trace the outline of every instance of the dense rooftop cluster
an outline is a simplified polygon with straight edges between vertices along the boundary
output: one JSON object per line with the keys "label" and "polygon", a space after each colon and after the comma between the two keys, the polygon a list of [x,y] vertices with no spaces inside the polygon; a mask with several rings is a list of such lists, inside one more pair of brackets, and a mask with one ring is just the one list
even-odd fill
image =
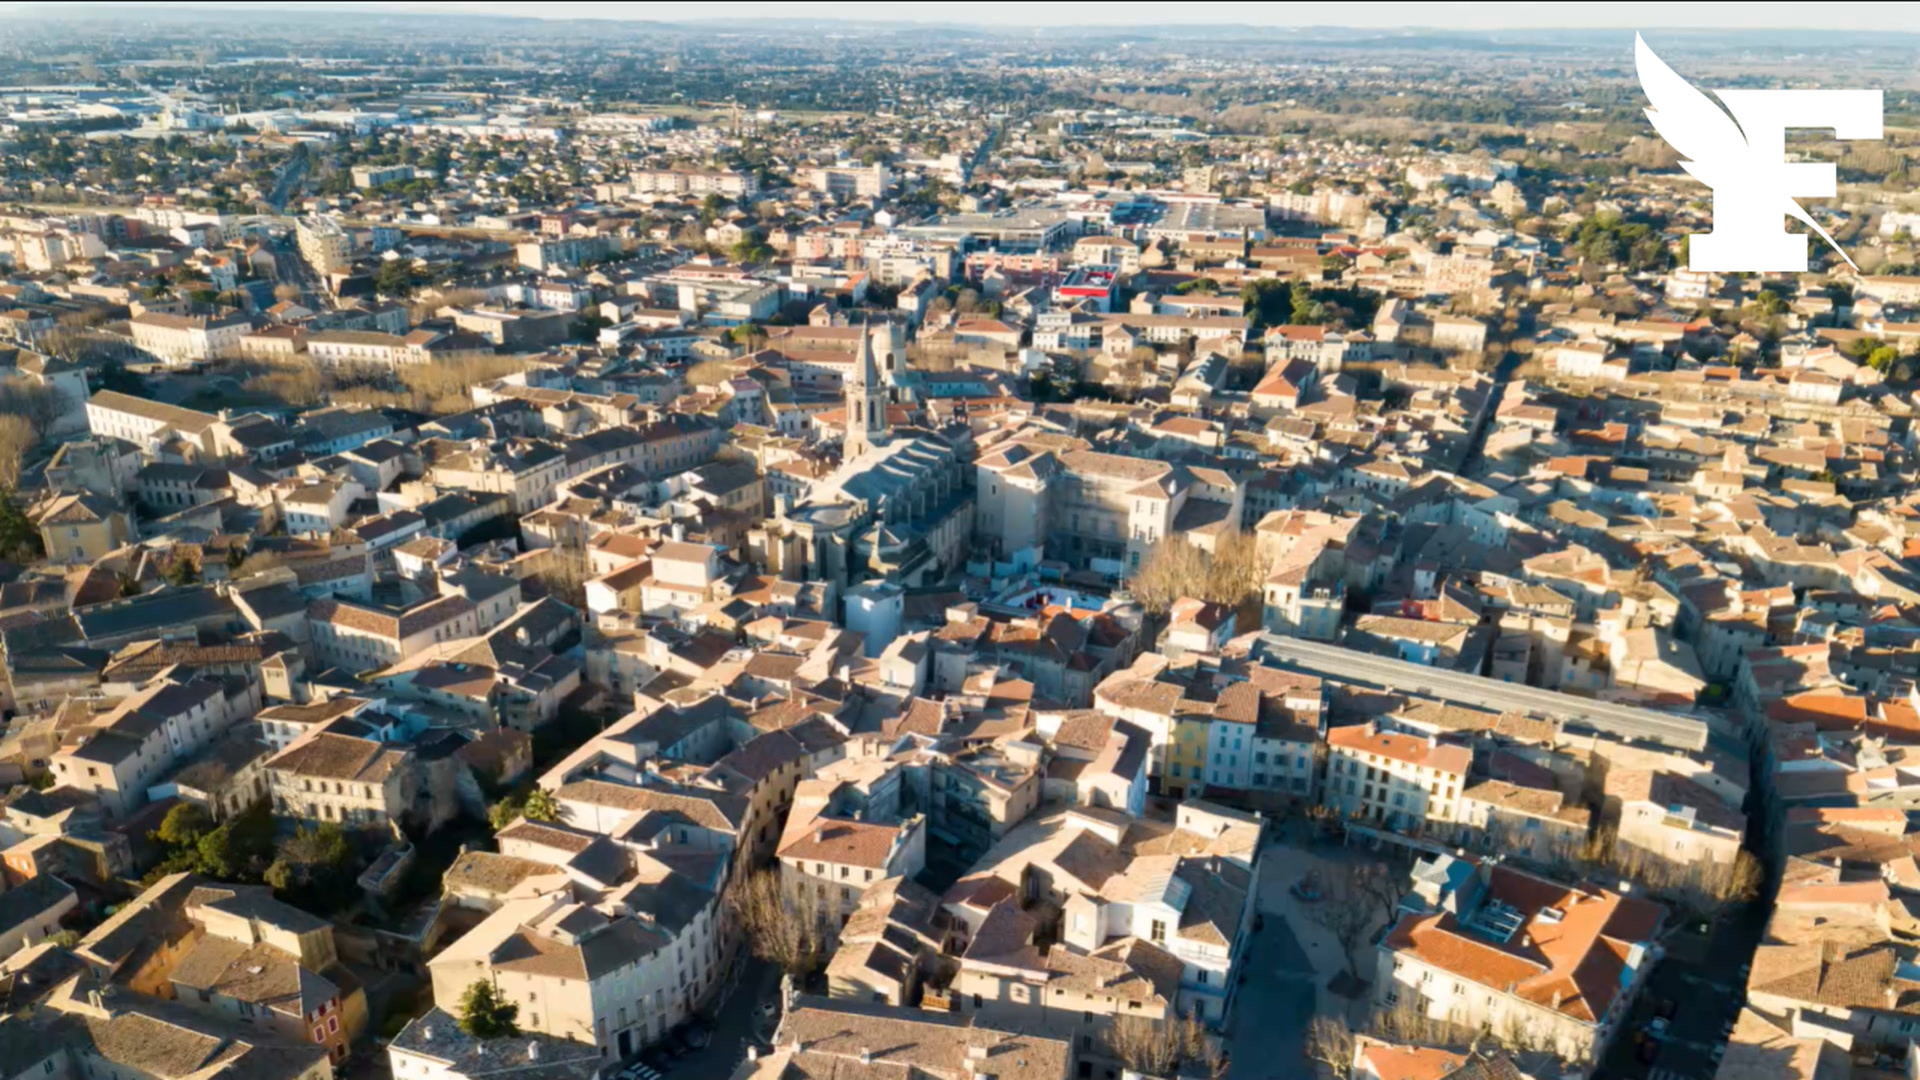
{"label": "dense rooftop cluster", "polygon": [[[1661,149],[1617,134],[1639,118],[1605,56],[1562,47],[1597,88],[1571,99],[1508,62],[1459,64],[1455,41],[1370,46],[1394,63],[1360,64],[1342,39],[1011,45],[851,34],[839,52],[670,30],[630,50],[557,23],[486,56],[440,18],[408,45],[312,24],[263,16],[255,53],[203,56],[160,14],[145,45],[67,25],[74,50],[0,53],[0,708],[0,1071],[21,1077],[324,1080],[382,1063],[397,1080],[654,1080],[657,1069],[746,1080],[1253,1076],[1270,1063],[1380,1080],[1594,1076],[1845,1078],[1908,1060],[1920,1005],[1920,520],[1913,453],[1920,286],[1898,165],[1846,157],[1841,197],[1814,210],[1855,257],[1804,275],[1716,275],[1685,269],[1685,237],[1711,225],[1702,189]],[[273,60],[285,40],[336,43],[329,60]],[[669,44],[714,64],[638,63]]]}

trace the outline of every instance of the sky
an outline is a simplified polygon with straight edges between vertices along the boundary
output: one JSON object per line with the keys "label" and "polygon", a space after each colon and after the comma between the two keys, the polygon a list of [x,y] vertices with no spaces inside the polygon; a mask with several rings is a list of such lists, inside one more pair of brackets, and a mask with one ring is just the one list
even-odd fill
{"label": "sky", "polygon": [[[1173,6],[1157,2],[1110,2],[1098,4],[1045,4],[996,2],[830,5],[758,2],[679,2],[671,4],[608,2],[490,2],[455,0],[443,3],[298,3],[168,4],[175,7],[341,8],[446,13],[465,11],[524,17],[641,19],[662,21],[842,18],[870,22],[924,22],[1015,27],[1100,23],[1113,26],[1217,23],[1292,26],[1434,27],[1448,29],[1634,29],[1673,28],[1881,30],[1920,30],[1920,10],[1905,5],[1744,2],[1740,3],[1404,3],[1292,4],[1220,2]],[[0,12],[28,5],[0,2]],[[34,7],[91,6],[42,3]]]}

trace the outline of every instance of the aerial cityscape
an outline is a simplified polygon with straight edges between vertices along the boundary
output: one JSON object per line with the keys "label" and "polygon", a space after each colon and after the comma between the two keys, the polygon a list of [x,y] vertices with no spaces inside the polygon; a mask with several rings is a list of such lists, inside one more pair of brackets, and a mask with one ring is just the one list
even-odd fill
{"label": "aerial cityscape", "polygon": [[1882,91],[1884,137],[1794,130],[1783,160],[1834,169],[1835,192],[1780,211],[1805,273],[1692,270],[1689,245],[1715,229],[1715,189],[1652,122],[1627,16],[1554,5],[1385,5],[1286,13],[904,6],[900,12],[696,5],[12,5],[0,11],[0,1080],[1914,1080],[1920,1069],[1920,440],[1920,19],[1719,27],[1705,4],[1643,26],[1674,87]]}

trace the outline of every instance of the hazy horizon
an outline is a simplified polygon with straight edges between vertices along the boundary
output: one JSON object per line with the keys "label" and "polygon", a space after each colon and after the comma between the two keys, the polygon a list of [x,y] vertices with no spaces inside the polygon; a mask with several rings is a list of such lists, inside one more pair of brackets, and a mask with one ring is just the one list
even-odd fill
{"label": "hazy horizon", "polygon": [[[1755,9],[1720,3],[1647,3],[1531,5],[1517,6],[1464,3],[1392,3],[1353,5],[1350,21],[1327,17],[1325,8],[1259,4],[1219,3],[1171,11],[1160,4],[1116,4],[1101,7],[1094,23],[1114,26],[1245,25],[1276,27],[1408,30],[1530,31],[1535,30],[1824,30],[1843,31],[1920,29],[1920,9],[1844,8],[1768,4]],[[923,3],[906,10],[817,12],[794,4],[757,2],[660,4],[555,2],[535,6],[486,0],[456,0],[450,3],[160,3],[0,3],[0,15],[40,14],[63,9],[124,8],[197,10],[209,12],[329,10],[454,15],[461,13],[549,20],[580,19],[674,23],[761,19],[812,20],[858,24],[1009,26],[1038,29],[1058,26],[1089,27],[1086,17],[1047,17],[1051,9],[1012,3]]]}

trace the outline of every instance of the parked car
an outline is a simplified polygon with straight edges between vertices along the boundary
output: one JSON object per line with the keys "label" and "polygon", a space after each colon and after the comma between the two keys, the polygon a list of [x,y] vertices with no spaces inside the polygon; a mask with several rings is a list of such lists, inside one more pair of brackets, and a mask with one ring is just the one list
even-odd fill
{"label": "parked car", "polygon": [[683,1037],[689,1046],[695,1049],[703,1049],[711,1043],[711,1033],[705,1026],[695,1023],[689,1023],[683,1031]]}
{"label": "parked car", "polygon": [[769,998],[759,1003],[758,1010],[762,1018],[773,1019],[779,1016],[781,1009],[779,998]]}
{"label": "parked car", "polygon": [[620,1080],[661,1080],[661,1073],[646,1063],[637,1061],[625,1067],[618,1075]]}

